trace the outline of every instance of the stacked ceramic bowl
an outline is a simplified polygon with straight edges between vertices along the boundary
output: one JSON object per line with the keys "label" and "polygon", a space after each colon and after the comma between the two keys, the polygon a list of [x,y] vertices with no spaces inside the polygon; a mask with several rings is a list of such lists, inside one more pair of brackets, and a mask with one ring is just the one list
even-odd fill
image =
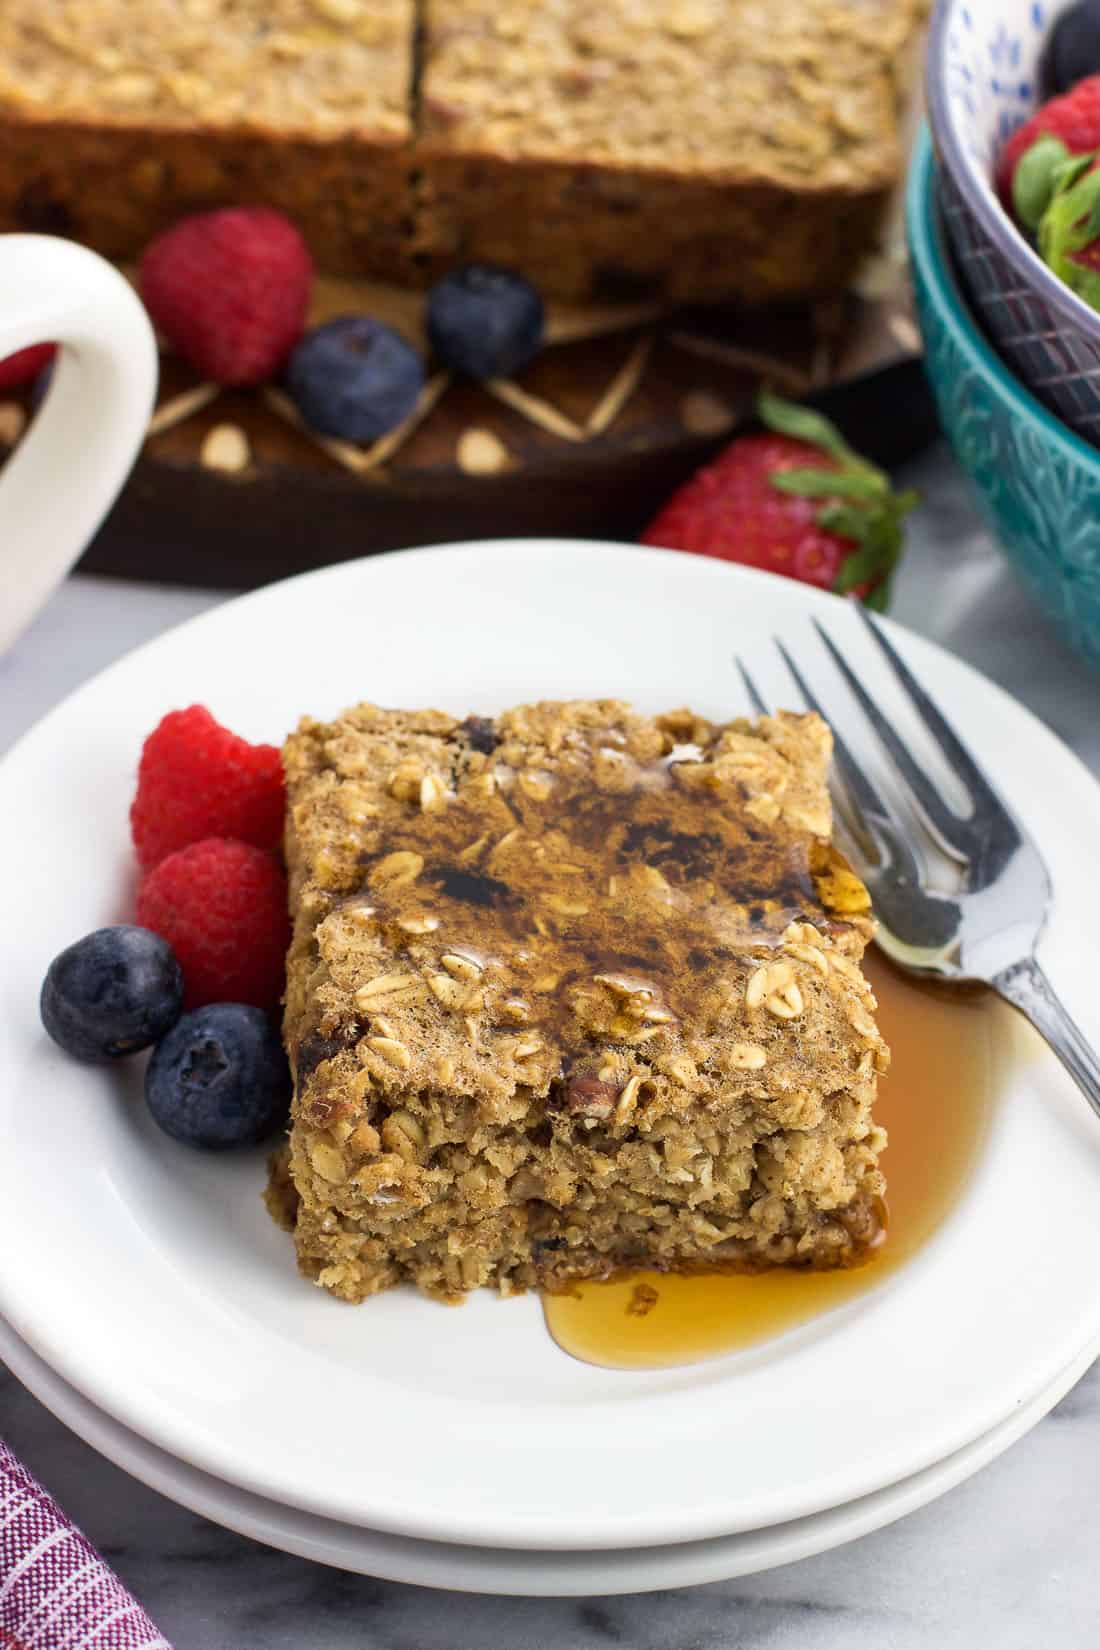
{"label": "stacked ceramic bowl", "polygon": [[1100,662],[1100,316],[1054,274],[1003,208],[992,183],[998,150],[1040,104],[1040,65],[1045,43],[1067,0],[939,0],[929,39],[927,84],[934,153],[926,138],[919,143],[910,178],[908,208],[910,249],[927,365],[945,431],[975,487],[984,515],[1027,584],[1077,649]]}
{"label": "stacked ceramic bowl", "polygon": [[[810,621],[821,619],[888,714],[905,718],[897,684],[849,603],[786,579],[635,545],[502,542],[383,556],[334,567],[225,605],[130,655],[53,712],[0,764],[0,834],[9,871],[0,939],[0,1133],[3,1144],[0,1355],[63,1420],[127,1469],[190,1507],[278,1547],[377,1576],[487,1592],[594,1594],[678,1586],[753,1571],[835,1545],[918,1506],[987,1462],[1046,1411],[1100,1349],[1094,1258],[1100,1246],[1100,1125],[1063,1071],[1006,1007],[991,1008],[989,1101],[963,1181],[917,1252],[868,1278],[866,1290],[744,1350],[671,1367],[613,1369],[571,1358],[549,1337],[537,1296],[500,1300],[483,1291],[456,1310],[398,1288],[351,1308],[305,1282],[263,1203],[265,1153],[200,1154],[160,1133],[142,1101],[141,1058],[110,1069],[76,1064],[48,1041],[37,1016],[40,984],[50,958],[76,937],[132,911],[133,861],[127,818],[136,752],[162,712],[200,697],[247,738],[278,740],[303,712],[326,716],[362,697],[492,711],[541,697],[616,693],[648,709],[687,702],[714,718],[749,710],[733,661],[744,650],[770,698],[787,702],[792,688],[769,637],[784,635],[823,692],[831,666]],[[1095,859],[1096,782],[1042,725],[961,661],[892,625],[894,640],[1045,852],[1056,890],[1042,958],[1085,1030],[1100,1041],[1089,937],[1100,928]],[[875,741],[852,715],[844,737],[871,764]],[[906,1081],[901,1045],[889,1083]]]}

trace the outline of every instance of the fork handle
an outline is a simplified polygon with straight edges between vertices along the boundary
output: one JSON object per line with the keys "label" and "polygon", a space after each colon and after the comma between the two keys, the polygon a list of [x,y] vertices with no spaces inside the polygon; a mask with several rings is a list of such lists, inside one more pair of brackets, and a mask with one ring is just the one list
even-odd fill
{"label": "fork handle", "polygon": [[1001,971],[991,982],[995,990],[1006,1000],[1021,1011],[1052,1049],[1096,1113],[1100,1116],[1100,1058],[1062,1004],[1045,972],[1033,957]]}

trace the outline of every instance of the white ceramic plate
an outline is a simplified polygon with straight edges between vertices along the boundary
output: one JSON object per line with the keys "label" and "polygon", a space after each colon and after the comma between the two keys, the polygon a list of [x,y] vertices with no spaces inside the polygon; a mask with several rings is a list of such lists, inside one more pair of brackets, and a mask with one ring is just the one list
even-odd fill
{"label": "white ceramic plate", "polygon": [[139,1480],[187,1508],[255,1540],[317,1562],[381,1579],[465,1592],[551,1597],[634,1593],[705,1584],[756,1573],[820,1553],[867,1534],[922,1507],[990,1463],[1036,1424],[1091,1366],[1091,1351],[990,1432],[946,1459],[899,1483],[834,1509],[758,1531],[669,1546],[587,1552],[549,1551],[460,1546],[385,1534],[329,1520],[255,1496],[178,1461],[98,1410],[31,1352],[0,1319],[0,1358],[53,1414],[99,1452]]}
{"label": "white ceramic plate", "polygon": [[[139,741],[164,710],[200,699],[245,735],[277,739],[301,711],[326,714],[355,698],[489,710],[522,698],[622,693],[650,709],[687,702],[718,716],[741,708],[730,655],[780,630],[801,644],[810,612],[823,615],[883,696],[890,690],[852,612],[795,584],[676,554],[586,543],[502,543],[395,555],[313,574],[216,610],[136,653],[81,690],[28,736],[0,768],[0,843],[10,872],[0,950],[0,1137],[17,1155],[5,1172],[5,1241],[0,1251],[0,1310],[35,1352],[100,1408],[184,1462],[270,1500],[393,1534],[515,1548],[622,1548],[726,1535],[817,1513],[911,1476],[989,1431],[1098,1341],[1100,1309],[1091,1263],[1100,1242],[1100,1126],[1051,1059],[1006,1060],[983,1162],[950,1222],[914,1262],[857,1302],[761,1349],[684,1369],[622,1374],[571,1362],[547,1340],[536,1299],[502,1302],[483,1293],[458,1312],[397,1292],[352,1311],[297,1279],[286,1240],[260,1206],[261,1156],[214,1160],[173,1144],[150,1125],[138,1100],[140,1077],[78,1068],[47,1042],[36,1021],[37,986],[52,954],[78,934],[129,911],[132,873],[125,823]],[[1058,895],[1043,960],[1082,1023],[1100,1041],[1090,936],[1100,931],[1100,887],[1094,874],[1100,791],[1078,762],[1022,708],[936,648],[900,634],[903,651],[940,696],[1047,851]]]}

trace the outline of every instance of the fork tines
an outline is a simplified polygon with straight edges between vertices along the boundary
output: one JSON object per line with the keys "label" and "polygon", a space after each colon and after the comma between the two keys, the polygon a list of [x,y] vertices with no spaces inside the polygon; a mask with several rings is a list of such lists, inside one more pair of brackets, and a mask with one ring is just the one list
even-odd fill
{"label": "fork tines", "polygon": [[[980,866],[982,883],[1002,865],[1021,840],[1017,827],[982,770],[895,648],[881,625],[857,602],[856,611],[927,732],[970,799],[970,813],[963,815],[950,805],[884,713],[832,636],[815,617],[812,621],[819,640],[893,764],[906,795],[930,836],[949,858],[973,871]],[[891,817],[891,812],[824,705],[786,645],[776,637],[775,645],[804,704],[831,723],[834,740],[834,759],[854,814],[865,834],[878,842],[881,823]],[[767,701],[741,659],[736,662],[752,705],[760,714],[767,713]]]}

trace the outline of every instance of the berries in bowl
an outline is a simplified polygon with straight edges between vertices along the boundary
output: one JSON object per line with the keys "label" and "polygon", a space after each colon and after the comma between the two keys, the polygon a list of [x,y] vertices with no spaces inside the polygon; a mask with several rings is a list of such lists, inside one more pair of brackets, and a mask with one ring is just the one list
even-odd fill
{"label": "berries in bowl", "polygon": [[[938,166],[936,194],[963,290],[986,334],[1020,383],[1074,432],[1100,447],[1100,311],[1064,276],[1089,243],[1075,244],[1083,225],[1072,219],[1047,237],[1047,263],[1037,229],[1049,202],[1048,187],[1080,185],[1080,177],[1036,178],[1034,161],[1022,175],[1018,165],[1035,140],[1047,134],[1064,145],[1069,161],[1100,146],[1100,124],[1090,90],[1065,81],[1083,69],[1100,73],[1091,60],[1092,0],[939,0],[930,31],[927,66],[928,107]],[[1038,115],[1049,91],[1072,102],[1045,119]],[[1048,146],[1046,162],[1058,157]]]}
{"label": "berries in bowl", "polygon": [[907,221],[910,263],[924,348],[924,366],[935,397],[943,429],[996,541],[1021,579],[1069,644],[1100,666],[1100,452],[1051,413],[998,356],[978,322],[951,261],[937,195],[938,178],[927,134],[920,134],[907,190]]}

